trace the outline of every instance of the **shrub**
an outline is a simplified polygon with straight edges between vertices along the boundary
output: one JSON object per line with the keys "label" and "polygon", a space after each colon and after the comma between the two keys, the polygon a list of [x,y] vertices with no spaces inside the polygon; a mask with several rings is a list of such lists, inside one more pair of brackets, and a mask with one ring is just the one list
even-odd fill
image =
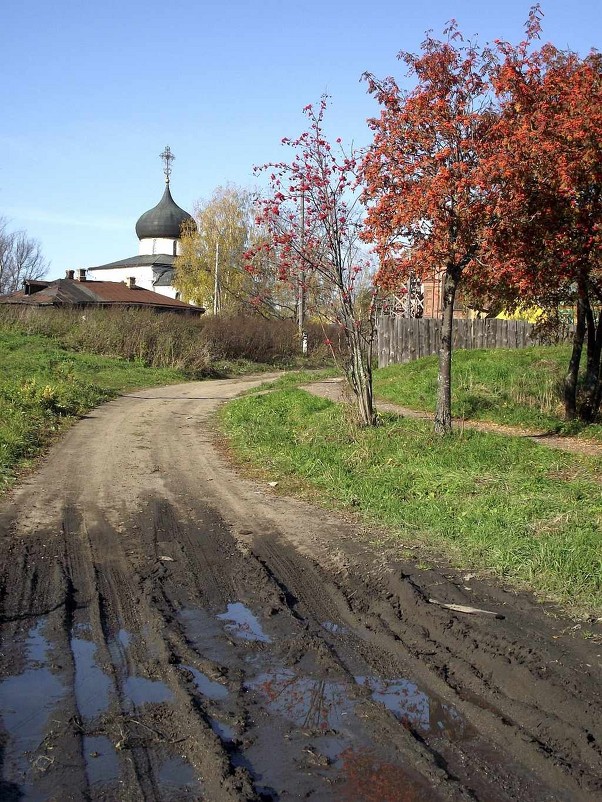
{"label": "shrub", "polygon": [[[291,320],[270,320],[259,317],[195,318],[146,310],[101,309],[85,310],[21,308],[0,306],[0,326],[6,329],[52,337],[62,345],[71,350],[123,357],[129,360],[138,360],[150,367],[179,369],[194,377],[201,377],[215,373],[215,362],[245,360],[256,363],[273,364],[291,363],[300,353],[296,324]],[[331,348],[324,345],[325,340],[330,340],[340,351],[340,337],[332,326],[326,329],[316,323],[308,326],[308,344],[315,361],[324,361],[332,356]]]}

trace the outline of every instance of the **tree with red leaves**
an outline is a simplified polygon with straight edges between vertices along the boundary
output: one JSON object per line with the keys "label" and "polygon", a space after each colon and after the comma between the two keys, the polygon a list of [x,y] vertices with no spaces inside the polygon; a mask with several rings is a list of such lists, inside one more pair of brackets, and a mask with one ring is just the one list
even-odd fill
{"label": "tree with red leaves", "polygon": [[[492,202],[490,214],[497,224],[491,228],[490,256],[484,259],[480,280],[509,306],[539,306],[553,315],[561,304],[576,306],[577,315],[572,354],[565,382],[565,416],[592,422],[599,411],[602,391],[602,55],[593,52],[583,59],[573,52],[561,51],[549,44],[533,50],[533,39],[540,35],[540,12],[537,6],[531,10],[526,39],[516,47],[504,42],[497,42],[497,58],[492,70],[492,86],[499,100],[500,111],[484,165],[484,179],[500,191],[488,195]],[[581,403],[577,399],[578,377],[584,341],[587,355]]]}
{"label": "tree with red leaves", "polygon": [[442,281],[442,328],[435,424],[435,431],[442,435],[451,431],[451,363],[454,302],[461,278],[474,266],[490,223],[489,203],[480,189],[480,146],[489,135],[495,118],[491,105],[487,54],[462,38],[453,20],[445,32],[444,42],[427,36],[419,55],[403,52],[399,54],[415,84],[411,91],[401,90],[393,77],[378,81],[372,74],[366,74],[369,89],[382,107],[380,117],[369,120],[375,138],[363,161],[364,199],[369,206],[364,237],[374,242],[381,261],[377,282],[382,287],[395,288],[412,274],[418,277],[437,275]]}
{"label": "tree with red leaves", "polygon": [[[362,229],[362,211],[356,186],[357,157],[353,154],[346,155],[338,138],[334,146],[327,140],[324,130],[324,116],[328,101],[323,97],[318,108],[309,105],[303,110],[311,125],[296,139],[284,139],[283,144],[291,148],[294,154],[291,162],[271,163],[255,169],[269,172],[269,192],[258,201],[257,221],[268,235],[258,249],[272,257],[279,278],[300,287],[302,292],[313,282],[320,285],[322,293],[330,298],[330,322],[335,322],[342,328],[348,348],[348,359],[344,368],[357,401],[360,419],[364,425],[375,425],[376,417],[373,404],[371,362],[374,327],[374,304],[369,304],[368,311],[358,297],[361,279],[365,274],[368,260],[361,250],[359,236]],[[247,266],[250,271],[259,254],[257,247],[247,252]]]}

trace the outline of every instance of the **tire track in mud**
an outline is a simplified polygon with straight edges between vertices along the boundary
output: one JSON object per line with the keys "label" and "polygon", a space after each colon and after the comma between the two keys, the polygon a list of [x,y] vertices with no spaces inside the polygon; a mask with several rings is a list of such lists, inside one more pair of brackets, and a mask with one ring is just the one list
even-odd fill
{"label": "tire track in mud", "polygon": [[[35,475],[0,508],[0,719],[0,799],[211,801],[312,799],[357,802],[476,800],[483,802],[593,800],[601,794],[596,645],[566,639],[567,622],[550,620],[531,602],[485,583],[446,571],[421,571],[371,549],[356,524],[297,501],[280,498],[235,475],[211,445],[209,412],[247,384],[219,382],[146,391],[107,405],[74,428]],[[430,597],[502,611],[506,620],[468,619],[428,603]]]}
{"label": "tire track in mud", "polygon": [[[234,708],[230,702],[222,706],[222,719],[214,725],[229,749],[232,763],[246,766],[253,777],[285,776],[291,789],[296,785],[297,798],[304,798],[305,794],[326,793],[323,798],[330,798],[330,787],[340,770],[332,771],[332,765],[353,739],[346,734],[347,726],[335,737],[334,733],[340,725],[336,705],[347,707],[345,713],[351,720],[356,703],[370,708],[365,692],[350,675],[333,648],[315,633],[325,628],[306,615],[301,616],[289,607],[292,597],[250,550],[239,548],[226,527],[216,525],[210,528],[213,550],[230,557],[222,565],[231,575],[219,583],[220,588],[232,586],[226,612],[217,612],[225,607],[222,590],[215,599],[209,593],[198,597],[203,606],[179,610],[188,647],[199,657],[210,655],[217,662],[209,669],[213,675],[226,676],[237,699]],[[159,579],[168,611],[166,618],[178,616],[177,588],[187,583],[164,576]],[[329,744],[332,759],[307,742],[308,737],[342,742]],[[289,798],[284,791],[259,784],[259,792],[266,798]],[[276,725],[273,716],[266,717],[266,707],[275,709],[291,722]],[[308,760],[315,776],[305,780],[299,764],[301,758]],[[231,636],[225,644],[215,625],[215,618],[227,621],[224,628]],[[187,568],[202,573],[203,554],[198,562],[188,553]],[[399,755],[379,745],[377,749],[399,763]],[[361,742],[365,750],[375,737],[366,731]],[[262,625],[251,610],[261,610],[266,621]],[[365,728],[358,720],[354,725],[357,739]],[[277,743],[271,731],[275,726],[279,734]],[[177,653],[179,644],[172,638],[172,647]],[[178,654],[178,660],[191,659]],[[196,544],[196,551],[207,551]],[[418,776],[414,782],[420,789]]]}

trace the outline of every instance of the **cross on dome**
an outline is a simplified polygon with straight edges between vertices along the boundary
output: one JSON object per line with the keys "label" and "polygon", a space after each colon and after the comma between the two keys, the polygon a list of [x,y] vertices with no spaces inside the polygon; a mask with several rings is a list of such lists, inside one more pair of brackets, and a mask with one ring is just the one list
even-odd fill
{"label": "cross on dome", "polygon": [[169,146],[167,145],[164,150],[160,155],[160,157],[163,161],[165,165],[163,170],[166,177],[166,183],[169,184],[171,171],[172,171],[170,164],[175,158],[175,155],[171,151]]}

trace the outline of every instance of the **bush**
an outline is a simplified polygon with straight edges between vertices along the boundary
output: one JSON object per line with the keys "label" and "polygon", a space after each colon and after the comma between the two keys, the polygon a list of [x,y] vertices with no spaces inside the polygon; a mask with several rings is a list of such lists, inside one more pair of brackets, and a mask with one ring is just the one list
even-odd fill
{"label": "bush", "polygon": [[[199,318],[142,310],[103,309],[83,310],[22,308],[0,306],[0,327],[28,334],[38,334],[51,337],[70,350],[114,356],[140,361],[149,367],[178,369],[193,377],[215,375],[217,362],[242,360],[269,365],[290,364],[300,353],[296,324],[291,320],[270,320],[259,317]],[[333,327],[326,328],[311,323],[308,327],[308,346],[314,362],[324,362],[332,357],[331,347],[324,344],[329,339],[340,352],[340,336]]]}

